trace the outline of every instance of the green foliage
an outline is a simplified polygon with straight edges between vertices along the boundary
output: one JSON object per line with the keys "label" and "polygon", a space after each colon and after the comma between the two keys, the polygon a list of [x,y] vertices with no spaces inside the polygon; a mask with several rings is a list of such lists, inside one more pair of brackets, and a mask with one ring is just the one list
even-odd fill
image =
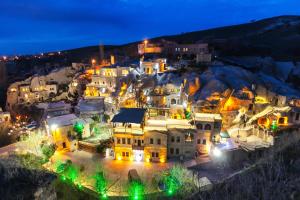
{"label": "green foliage", "polygon": [[104,121],[107,122],[110,118],[110,116],[106,114],[104,114]]}
{"label": "green foliage", "polygon": [[43,169],[44,159],[33,154],[26,153],[28,154],[16,154],[15,156],[15,160],[19,161],[24,168],[29,169],[36,169],[40,170]]}
{"label": "green foliage", "polygon": [[134,181],[129,184],[128,193],[129,199],[134,200],[139,200],[144,198],[145,190],[144,184],[140,183],[142,182],[136,181]]}
{"label": "green foliage", "polygon": [[53,144],[42,144],[41,147],[42,153],[44,157],[45,160],[48,161],[49,161],[49,160],[55,152],[56,148],[57,147]]}
{"label": "green foliage", "polygon": [[105,198],[107,194],[107,181],[105,177],[104,178],[104,173],[102,172],[97,172],[93,178],[95,179],[95,182],[94,187],[97,192],[101,195],[101,197]]}
{"label": "green foliage", "polygon": [[82,123],[76,122],[74,126],[73,125],[73,130],[77,133],[77,137],[78,139],[82,139],[83,129],[84,131],[84,125]]}
{"label": "green foliage", "polygon": [[56,164],[56,172],[61,175],[61,179],[64,180],[62,181],[69,180],[74,183],[79,177],[79,171],[78,167],[73,164],[72,163],[72,162],[68,160],[64,163],[65,162],[58,161]]}
{"label": "green foliage", "polygon": [[184,110],[186,120],[187,119],[191,119],[191,112],[189,112],[186,110]]}
{"label": "green foliage", "polygon": [[168,196],[172,196],[176,195],[176,197],[183,197],[188,193],[193,193],[196,188],[196,187],[192,178],[192,176],[189,170],[188,171],[185,167],[178,165],[174,165],[171,169],[160,174],[160,175],[157,180],[158,180],[158,183],[162,183],[164,186],[164,190],[166,195]]}
{"label": "green foliage", "polygon": [[98,123],[102,120],[101,119],[99,115],[96,115],[92,117],[93,120]]}
{"label": "green foliage", "polygon": [[178,182],[177,178],[171,175],[169,175],[164,178],[164,182],[166,189],[167,195],[173,196],[171,195],[173,195],[177,192],[180,187],[179,180]]}
{"label": "green foliage", "polygon": [[70,165],[70,166],[66,168],[65,173],[64,173],[67,178],[73,182],[74,182],[78,179],[79,175],[79,171],[77,167],[74,165]]}
{"label": "green foliage", "polygon": [[271,130],[274,132],[276,132],[278,129],[277,121],[273,120],[272,124],[271,125]]}

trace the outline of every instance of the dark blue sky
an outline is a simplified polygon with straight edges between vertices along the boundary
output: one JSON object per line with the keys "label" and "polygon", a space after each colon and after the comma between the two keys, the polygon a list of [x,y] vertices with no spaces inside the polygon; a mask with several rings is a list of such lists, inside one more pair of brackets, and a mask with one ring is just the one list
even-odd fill
{"label": "dark blue sky", "polygon": [[121,44],[150,37],[205,29],[215,27],[242,23],[247,22],[253,19],[258,19],[280,15],[300,15],[300,0],[56,0],[0,0],[0,55],[37,53],[48,51],[54,51],[90,45],[96,45],[100,43],[107,44]]}

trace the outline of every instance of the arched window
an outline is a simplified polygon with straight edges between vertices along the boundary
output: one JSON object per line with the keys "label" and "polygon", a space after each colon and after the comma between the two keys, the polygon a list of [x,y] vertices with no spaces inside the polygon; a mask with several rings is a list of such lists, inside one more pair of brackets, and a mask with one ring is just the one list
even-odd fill
{"label": "arched window", "polygon": [[171,103],[172,105],[176,104],[176,99],[171,99]]}
{"label": "arched window", "polygon": [[211,125],[210,124],[206,124],[204,128],[206,130],[211,130]]}
{"label": "arched window", "polygon": [[203,129],[203,125],[201,123],[197,123],[196,126],[196,128],[202,130]]}

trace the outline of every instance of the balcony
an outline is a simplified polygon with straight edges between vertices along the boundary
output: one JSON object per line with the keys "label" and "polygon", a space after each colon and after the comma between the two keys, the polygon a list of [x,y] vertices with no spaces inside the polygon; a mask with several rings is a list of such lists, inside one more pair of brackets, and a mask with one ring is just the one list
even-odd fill
{"label": "balcony", "polygon": [[142,150],[143,151],[144,150],[144,146],[132,145],[132,150]]}

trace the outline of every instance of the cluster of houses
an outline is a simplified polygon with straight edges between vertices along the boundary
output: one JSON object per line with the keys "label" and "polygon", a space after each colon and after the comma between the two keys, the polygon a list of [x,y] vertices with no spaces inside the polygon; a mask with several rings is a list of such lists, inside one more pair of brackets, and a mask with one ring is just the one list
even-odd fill
{"label": "cluster of houses", "polygon": [[81,64],[75,63],[70,67],[67,67],[53,70],[50,74],[46,75],[35,75],[23,81],[13,83],[9,87],[7,91],[7,96],[6,109],[12,111],[14,110],[14,105],[23,104],[32,104],[40,102],[48,101],[60,95],[65,92],[67,92],[65,88],[67,87],[69,82],[72,80],[76,73],[80,72],[85,66]]}
{"label": "cluster of houses", "polygon": [[[239,90],[229,89],[223,92],[215,92],[210,94],[204,99],[198,99],[202,81],[201,77],[194,73],[187,75],[176,73],[176,67],[170,66],[165,57],[146,59],[144,54],[151,53],[160,53],[160,55],[193,55],[198,62],[209,63],[212,58],[207,44],[200,44],[188,45],[172,43],[152,44],[146,41],[137,46],[139,53],[143,55],[138,64],[126,65],[115,64],[114,58],[110,64],[98,66],[94,65],[78,75],[70,74],[71,79],[66,82],[72,90],[76,91],[79,85],[84,85],[82,95],[77,100],[75,106],[63,101],[44,103],[48,98],[59,93],[58,84],[48,77],[34,77],[25,83],[10,86],[8,93],[8,99],[16,98],[15,102],[39,102],[38,107],[44,110],[43,120],[47,133],[53,140],[59,150],[75,150],[79,148],[78,140],[84,139],[93,136],[92,125],[96,118],[102,123],[106,124],[112,131],[112,142],[109,155],[118,160],[123,160],[153,162],[165,162],[171,158],[187,159],[216,152],[233,150],[242,147],[248,150],[274,145],[275,129],[300,123],[300,100],[288,98],[272,92],[262,85],[254,85],[250,88],[245,87]],[[64,70],[61,76],[68,76]],[[10,95],[14,92],[18,95]]]}

